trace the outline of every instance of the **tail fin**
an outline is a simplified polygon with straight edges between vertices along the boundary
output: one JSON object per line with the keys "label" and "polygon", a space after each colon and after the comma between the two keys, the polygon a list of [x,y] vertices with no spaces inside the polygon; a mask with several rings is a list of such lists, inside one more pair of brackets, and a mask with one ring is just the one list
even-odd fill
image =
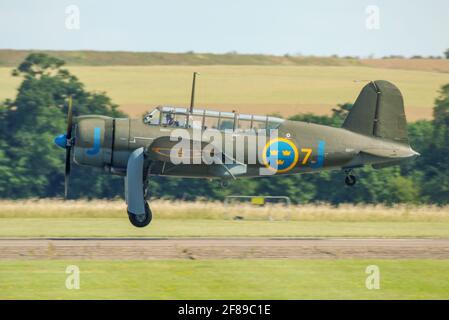
{"label": "tail fin", "polygon": [[378,80],[369,83],[363,88],[351,110],[344,122],[343,128],[361,134],[383,138],[403,143],[408,144],[407,126],[402,95],[398,88],[390,82],[382,80]]}

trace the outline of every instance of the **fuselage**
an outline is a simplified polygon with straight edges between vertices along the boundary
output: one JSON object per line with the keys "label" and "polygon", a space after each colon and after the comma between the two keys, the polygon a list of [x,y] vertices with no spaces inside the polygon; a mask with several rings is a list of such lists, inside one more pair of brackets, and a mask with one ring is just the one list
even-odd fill
{"label": "fuselage", "polygon": [[[100,116],[82,116],[77,118],[75,137],[74,161],[78,164],[103,168],[108,172],[115,174],[125,174],[128,158],[133,151],[143,147],[147,153],[157,151],[159,155],[155,158],[148,157],[148,162],[152,162],[148,174],[187,177],[210,178],[243,177],[260,177],[260,167],[270,167],[269,158],[270,154],[276,154],[276,161],[282,165],[271,169],[272,174],[292,174],[325,170],[352,168],[370,164],[380,164],[414,157],[418,154],[407,145],[355,133],[344,129],[304,122],[284,120],[276,129],[276,137],[269,135],[268,130],[263,140],[252,130],[241,130],[237,128],[225,130],[212,130],[221,136],[221,141],[212,143],[219,149],[224,150],[226,156],[237,163],[226,167],[222,164],[208,163],[172,164],[166,151],[166,162],[162,151],[152,147],[154,141],[160,137],[173,136],[174,131],[181,129],[177,126],[145,124],[141,119],[116,119]],[[195,130],[194,128],[184,127],[185,131],[196,140],[207,134],[210,129]],[[276,152],[269,149],[276,142]],[[258,160],[254,163],[254,151]],[[235,173],[229,173],[229,168]]]}

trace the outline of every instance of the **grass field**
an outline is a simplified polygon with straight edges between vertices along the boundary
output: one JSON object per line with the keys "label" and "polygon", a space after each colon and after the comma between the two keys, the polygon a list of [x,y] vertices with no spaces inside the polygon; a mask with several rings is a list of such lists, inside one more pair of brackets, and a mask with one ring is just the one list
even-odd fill
{"label": "grass field", "polygon": [[[68,69],[80,78],[89,90],[106,92],[127,113],[133,116],[138,116],[159,104],[187,105],[190,100],[191,77],[193,70],[202,73],[198,82],[196,103],[198,107],[217,108],[227,111],[236,110],[242,113],[270,113],[277,112],[284,116],[308,112],[327,115],[337,103],[353,102],[366,81],[381,79],[387,79],[398,85],[405,97],[406,112],[409,120],[431,117],[433,102],[441,85],[449,83],[449,73],[424,71],[355,66],[225,66],[221,65],[209,66],[199,65],[195,66],[72,66]],[[13,98],[20,79],[10,77],[11,69],[2,67],[0,71],[0,99]]]}
{"label": "grass field", "polygon": [[[449,261],[445,260],[221,260],[199,261],[173,260],[159,261],[0,261],[0,299],[201,299],[449,299]],[[69,290],[65,288],[66,275],[65,270],[68,265],[77,265],[80,269],[80,290]],[[365,271],[368,265],[378,265],[380,272],[380,290],[368,290],[365,285],[367,275]]]}
{"label": "grass field", "polygon": [[[372,260],[353,259],[319,260],[276,259],[164,260],[94,260],[77,261],[59,260],[0,260],[0,299],[288,299],[449,299],[449,260],[424,260],[390,259]],[[123,201],[88,201],[34,200],[30,201],[0,201],[0,237],[245,237],[334,237],[419,238],[449,238],[449,208],[400,206],[393,207],[341,205],[338,209],[327,205],[308,205],[285,208],[278,206],[271,208],[271,214],[277,220],[271,221],[267,219],[270,209],[242,205],[225,208],[220,203],[153,201],[154,220],[149,227],[141,229],[133,228],[127,220]],[[76,265],[80,268],[81,290],[69,290],[65,288],[67,265]],[[380,269],[380,290],[368,290],[365,286],[366,275],[365,270],[368,265],[377,265]],[[231,220],[237,211],[246,220]],[[281,220],[289,214],[291,221]]]}
{"label": "grass field", "polygon": [[[270,217],[274,220],[319,221],[354,222],[367,222],[371,221],[384,222],[449,222],[449,206],[401,205],[390,206],[380,205],[365,205],[341,204],[337,207],[327,204],[310,204],[292,205],[287,207],[281,204],[273,204],[260,207],[243,202],[231,203],[227,205],[218,201],[201,201],[191,202],[154,199],[150,201],[154,215],[159,219],[196,220],[228,220],[236,215],[241,216],[247,220],[266,220]],[[47,199],[31,199],[27,200],[0,200],[0,218],[122,218],[126,208],[125,202],[121,199],[113,200],[69,200]]]}
{"label": "grass field", "polygon": [[[188,202],[152,201],[153,221],[148,228],[138,229],[131,226],[126,216],[126,209],[123,201],[78,201],[41,200],[37,201],[0,201],[0,237],[143,237],[224,237],[231,236],[244,237],[248,236],[297,237],[426,237],[449,238],[449,207],[403,206],[390,207],[380,206],[363,206],[343,205],[338,208],[327,205],[307,205],[286,207],[278,206],[261,208],[245,205],[224,207],[221,203],[207,202]],[[245,220],[231,220],[237,214]],[[269,215],[273,221],[268,220]]]}
{"label": "grass field", "polygon": [[139,230],[131,225],[123,212],[123,218],[80,218],[76,219],[66,218],[57,219],[39,218],[0,218],[0,237],[360,237],[403,238],[449,238],[449,222],[352,222],[320,221],[239,221],[211,220],[184,220],[174,219],[166,220],[155,217],[150,226]]}

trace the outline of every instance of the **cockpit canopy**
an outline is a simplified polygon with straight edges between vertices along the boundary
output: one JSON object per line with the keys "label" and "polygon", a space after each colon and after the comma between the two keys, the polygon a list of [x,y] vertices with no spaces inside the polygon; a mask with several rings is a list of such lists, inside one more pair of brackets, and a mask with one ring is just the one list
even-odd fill
{"label": "cockpit canopy", "polygon": [[278,128],[284,120],[278,117],[254,115],[242,114],[231,112],[226,112],[198,109],[194,109],[191,114],[187,108],[167,106],[159,106],[144,116],[143,120],[144,124],[172,127],[203,129],[214,129],[223,130],[227,129],[237,131],[243,131],[252,129],[257,130],[264,129],[269,130]]}

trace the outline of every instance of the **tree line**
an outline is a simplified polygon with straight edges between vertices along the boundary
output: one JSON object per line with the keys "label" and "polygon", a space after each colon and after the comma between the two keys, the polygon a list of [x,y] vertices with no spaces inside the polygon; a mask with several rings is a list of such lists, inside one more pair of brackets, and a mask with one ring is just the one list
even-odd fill
{"label": "tree line", "polygon": [[[151,177],[150,182],[151,197],[174,199],[194,200],[198,199],[219,200],[231,194],[260,195],[278,195],[289,196],[294,203],[318,202],[339,203],[433,203],[443,205],[449,202],[449,84],[442,87],[436,100],[432,120],[421,120],[408,125],[409,137],[412,147],[421,154],[419,158],[401,165],[378,170],[368,167],[357,169],[358,183],[353,187],[344,186],[344,172],[337,171],[298,175],[237,180],[224,187],[218,182],[201,179],[186,179],[163,177]],[[0,198],[26,198],[61,197],[64,187],[64,154],[52,141],[57,134],[65,132],[67,107],[67,97],[72,96],[75,104],[74,115],[89,114],[99,114],[115,117],[125,116],[105,93],[88,92],[82,83],[64,67],[64,61],[42,53],[31,54],[13,71],[13,75],[23,79],[14,100],[6,100],[0,103]],[[70,198],[111,198],[123,196],[123,178],[103,174],[95,168],[72,166]],[[353,104],[341,104],[336,107],[330,116],[319,116],[311,114],[303,114],[290,117],[291,120],[306,121],[340,127]]]}

